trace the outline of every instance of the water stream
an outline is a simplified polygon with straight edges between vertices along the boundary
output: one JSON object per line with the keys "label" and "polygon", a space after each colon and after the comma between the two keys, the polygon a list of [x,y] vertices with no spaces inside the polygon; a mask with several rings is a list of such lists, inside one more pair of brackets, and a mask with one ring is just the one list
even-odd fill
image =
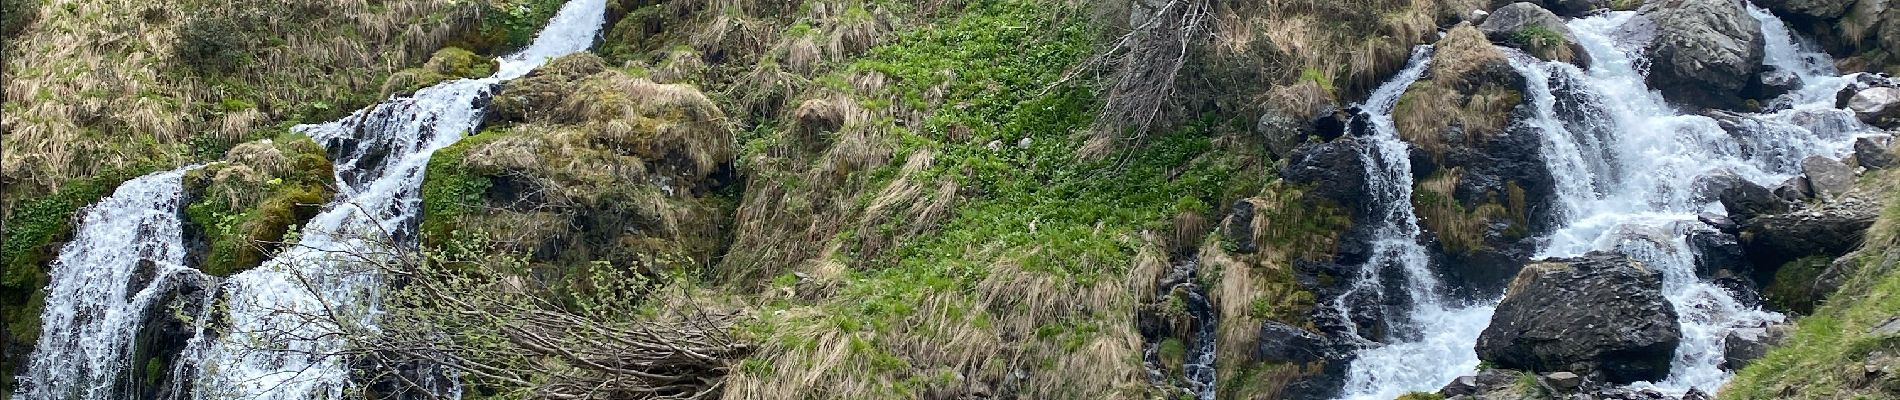
{"label": "water stream", "polygon": [[181,178],[193,166],[132,179],[122,184],[113,194],[84,210],[72,241],[63,246],[51,267],[39,338],[15,397],[25,399],[106,399],[131,397],[134,340],[152,309],[183,279],[202,279],[197,271],[185,266],[186,252],[181,215],[183,199]]}
{"label": "water stream", "polygon": [[[1857,136],[1875,134],[1845,111],[1833,109],[1834,93],[1845,85],[1828,56],[1800,43],[1774,15],[1750,5],[1749,13],[1762,23],[1767,44],[1764,64],[1800,85],[1767,105],[1772,112],[1744,114],[1754,126],[1743,135],[1730,135],[1713,118],[1680,112],[1645,84],[1638,47],[1616,39],[1621,26],[1636,16],[1634,12],[1613,12],[1571,21],[1569,26],[1590,55],[1589,71],[1564,63],[1544,62],[1515,54],[1512,65],[1528,81],[1526,98],[1535,115],[1519,122],[1541,134],[1541,154],[1555,178],[1557,229],[1548,235],[1536,258],[1577,256],[1593,250],[1617,250],[1663,272],[1664,294],[1678,311],[1684,335],[1667,380],[1634,384],[1678,396],[1693,388],[1711,394],[1733,375],[1721,369],[1723,337],[1733,329],[1781,321],[1783,316],[1737,301],[1730,292],[1696,276],[1693,251],[1683,239],[1690,230],[1707,229],[1695,220],[1699,213],[1725,214],[1720,205],[1698,196],[1692,183],[1701,177],[1728,173],[1771,187],[1799,173],[1800,162],[1810,156],[1842,157]],[[1436,304],[1440,292],[1420,290],[1429,285],[1414,279],[1406,284],[1415,304],[1410,327],[1425,333],[1361,351],[1350,367],[1344,399],[1388,399],[1410,391],[1435,391],[1455,377],[1473,373],[1477,363],[1473,347],[1494,309],[1495,299],[1485,305],[1448,309]],[[1409,236],[1382,237],[1380,241],[1416,243],[1416,232]],[[1369,107],[1377,121],[1389,121],[1389,109]],[[1402,73],[1386,85],[1408,84],[1417,77]],[[1379,138],[1390,137],[1390,127],[1376,123]],[[1377,104],[1386,87],[1367,103]],[[1410,186],[1409,180],[1382,184]]]}

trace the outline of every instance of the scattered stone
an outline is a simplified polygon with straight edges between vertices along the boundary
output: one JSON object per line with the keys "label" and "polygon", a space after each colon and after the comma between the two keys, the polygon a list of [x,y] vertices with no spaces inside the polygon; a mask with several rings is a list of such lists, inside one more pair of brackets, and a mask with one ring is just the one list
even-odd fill
{"label": "scattered stone", "polygon": [[1746,221],[1756,216],[1782,213],[1786,212],[1791,208],[1788,201],[1779,197],[1773,192],[1766,188],[1737,177],[1732,180],[1725,182],[1726,189],[1718,193],[1717,199],[1727,211],[1729,216],[1738,221]]}
{"label": "scattered stone", "polygon": [[1855,175],[1852,170],[1845,164],[1832,158],[1821,156],[1812,156],[1803,161],[1803,171],[1810,187],[1816,195],[1820,196],[1824,199],[1832,199],[1845,193],[1853,188]]}
{"label": "scattered stone", "polygon": [[1594,252],[1578,258],[1548,260],[1524,267],[1510,286],[1476,347],[1480,358],[1503,368],[1539,371],[1571,371],[1617,383],[1663,379],[1668,373],[1671,357],[1681,338],[1676,311],[1661,293],[1661,273],[1620,254]]}
{"label": "scattered stone", "polygon": [[1032,138],[1024,137],[1017,142],[1016,147],[1019,149],[1028,149],[1033,143]]}
{"label": "scattered stone", "polygon": [[1773,194],[1778,198],[1784,202],[1792,204],[1798,204],[1814,197],[1814,192],[1808,178],[1804,175],[1790,178],[1779,185],[1773,190]]}
{"label": "scattered stone", "polygon": [[1887,138],[1878,139],[1871,137],[1864,137],[1856,140],[1854,147],[1855,158],[1859,166],[1871,169],[1884,169],[1900,165],[1900,155],[1896,155],[1889,145],[1882,143],[1892,140]]}
{"label": "scattered stone", "polygon": [[1001,151],[1003,145],[1001,140],[994,140],[987,143],[985,147],[994,152]]}
{"label": "scattered stone", "polygon": [[1560,391],[1567,392],[1574,391],[1580,387],[1583,383],[1583,378],[1576,373],[1565,371],[1544,374],[1544,380],[1552,387]]}
{"label": "scattered stone", "polygon": [[1731,371],[1740,370],[1753,361],[1762,357],[1773,347],[1783,342],[1788,337],[1789,329],[1784,325],[1773,325],[1768,327],[1752,328],[1743,328],[1730,331],[1724,340],[1724,361],[1721,367]]}

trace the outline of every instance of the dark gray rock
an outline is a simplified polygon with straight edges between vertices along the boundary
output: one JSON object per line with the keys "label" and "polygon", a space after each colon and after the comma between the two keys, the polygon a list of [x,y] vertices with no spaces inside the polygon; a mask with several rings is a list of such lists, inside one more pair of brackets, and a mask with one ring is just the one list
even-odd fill
{"label": "dark gray rock", "polygon": [[1852,0],[1760,0],[1755,3],[1778,14],[1798,14],[1812,17],[1829,18],[1840,17],[1856,1]]}
{"label": "dark gray rock", "polygon": [[1756,216],[1781,213],[1788,211],[1791,207],[1788,202],[1778,197],[1769,189],[1740,178],[1734,178],[1718,184],[1726,188],[1718,192],[1717,199],[1727,211],[1729,216],[1738,221],[1745,221]]}
{"label": "dark gray rock", "polygon": [[1776,187],[1773,192],[1775,196],[1785,202],[1792,204],[1798,204],[1814,197],[1814,193],[1810,182],[1806,176],[1797,176],[1788,179]]}
{"label": "dark gray rock", "polygon": [[1896,155],[1889,145],[1881,143],[1892,139],[1878,139],[1870,137],[1858,138],[1854,145],[1854,156],[1859,166],[1871,169],[1882,169],[1900,166],[1900,155]]}
{"label": "dark gray rock", "polygon": [[1327,358],[1329,343],[1327,339],[1304,329],[1277,322],[1269,321],[1262,324],[1259,335],[1259,339],[1255,354],[1255,360],[1262,361],[1284,363],[1307,363]]}
{"label": "dark gray rock", "polygon": [[1861,252],[1857,250],[1836,259],[1815,278],[1811,293],[1817,301],[1825,299],[1840,289],[1840,287],[1860,269],[1861,265],[1859,258]]}
{"label": "dark gray rock", "polygon": [[[1568,28],[1563,18],[1537,4],[1526,2],[1518,2],[1501,7],[1490,13],[1478,27],[1492,43],[1501,43],[1524,50],[1528,53],[1551,60],[1570,63],[1587,68],[1587,52]],[[1535,41],[1554,39],[1544,35],[1553,34],[1560,43],[1531,43]],[[1541,49],[1555,49],[1561,47],[1563,51],[1537,51]]]}
{"label": "dark gray rock", "polygon": [[1255,240],[1254,228],[1255,206],[1251,201],[1244,199],[1235,203],[1231,208],[1225,224],[1222,228],[1223,239],[1233,246],[1233,251],[1242,254],[1251,254],[1258,250]]}
{"label": "dark gray rock", "polygon": [[1690,232],[1687,236],[1688,245],[1693,249],[1697,275],[1705,279],[1712,279],[1727,275],[1747,274],[1749,264],[1742,247],[1739,238],[1735,235],[1715,230],[1698,229]]}
{"label": "dark gray rock", "polygon": [[1853,188],[1855,177],[1854,172],[1846,164],[1832,158],[1821,156],[1814,156],[1803,160],[1803,171],[1810,187],[1814,193],[1824,199],[1831,199],[1841,195]]}
{"label": "dark gray rock", "polygon": [[1542,379],[1554,389],[1565,392],[1573,391],[1581,387],[1584,382],[1583,377],[1575,373],[1566,371],[1562,371],[1545,374]]}
{"label": "dark gray rock", "polygon": [[1673,351],[1681,341],[1676,311],[1661,293],[1661,274],[1623,255],[1597,252],[1577,258],[1547,260],[1525,267],[1512,283],[1476,346],[1479,357],[1500,367],[1536,371],[1569,371],[1618,383],[1666,378]]}
{"label": "dark gray rock", "polygon": [[1763,281],[1782,265],[1799,258],[1816,255],[1837,257],[1858,247],[1865,232],[1878,216],[1880,205],[1873,195],[1849,194],[1814,207],[1778,214],[1756,216],[1743,222],[1740,238],[1745,252],[1754,266],[1756,280]]}
{"label": "dark gray rock", "polygon": [[1732,330],[1724,339],[1724,361],[1721,367],[1728,370],[1739,370],[1765,355],[1770,349],[1784,341],[1789,335],[1789,328],[1785,325],[1773,325],[1768,327],[1752,328],[1744,328]]}
{"label": "dark gray rock", "polygon": [[1662,0],[1646,3],[1639,11],[1639,15],[1624,26],[1626,36],[1644,43],[1643,53],[1652,64],[1646,79],[1670,101],[1702,108],[1734,108],[1741,105],[1741,93],[1750,83],[1757,81],[1765,51],[1759,22],[1749,15],[1741,2],[1730,0]]}

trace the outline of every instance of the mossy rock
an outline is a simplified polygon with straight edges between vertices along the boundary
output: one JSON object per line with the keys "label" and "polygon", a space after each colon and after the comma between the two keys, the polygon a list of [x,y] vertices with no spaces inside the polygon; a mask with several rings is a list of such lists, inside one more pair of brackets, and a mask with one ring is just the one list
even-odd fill
{"label": "mossy rock", "polygon": [[312,219],[334,195],[332,165],[325,155],[323,148],[310,139],[301,135],[287,134],[276,138],[242,144],[230,150],[223,160],[186,174],[184,181],[188,203],[184,209],[191,232],[199,232],[207,249],[198,269],[213,275],[226,276],[258,266],[279,248],[292,229]]}
{"label": "mossy rock", "polygon": [[491,76],[499,67],[498,61],[458,47],[446,47],[434,53],[423,66],[398,71],[385,81],[382,90],[384,96],[411,94],[418,90],[446,81],[456,79],[471,79]]}
{"label": "mossy rock", "polygon": [[722,184],[713,173],[730,165],[735,153],[732,135],[719,108],[693,87],[661,84],[604,67],[599,58],[584,54],[564,57],[513,83],[497,95],[494,127],[437,153],[429,165],[423,189],[424,211],[422,238],[427,245],[444,245],[460,232],[495,240],[490,244],[556,270],[603,260],[619,266],[650,265],[658,258],[687,259],[708,264],[725,239],[720,233],[729,207],[712,192]]}

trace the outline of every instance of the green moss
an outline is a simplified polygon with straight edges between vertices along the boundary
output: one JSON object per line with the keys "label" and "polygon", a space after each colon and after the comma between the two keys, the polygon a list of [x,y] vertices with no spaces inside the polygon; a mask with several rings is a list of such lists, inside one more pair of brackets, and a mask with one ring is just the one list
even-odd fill
{"label": "green moss", "polygon": [[386,80],[383,87],[383,95],[405,95],[430,86],[452,79],[469,79],[485,77],[493,74],[498,67],[498,63],[495,59],[481,56],[473,52],[457,47],[446,47],[435,52],[424,65],[399,71]]}
{"label": "green moss", "polygon": [[1532,54],[1544,59],[1562,59],[1570,57],[1569,42],[1562,34],[1554,30],[1540,26],[1528,26],[1513,33],[1511,37],[1511,43],[1521,46]]}
{"label": "green moss", "polygon": [[1446,397],[1437,393],[1425,392],[1409,392],[1398,397],[1394,400],[1444,400]]}
{"label": "green moss", "polygon": [[1832,259],[1824,256],[1809,256],[1789,262],[1777,269],[1775,275],[1763,289],[1763,295],[1769,303],[1779,309],[1807,315],[1813,311],[1816,294],[1812,292],[1815,281],[1829,265]]}
{"label": "green moss", "polygon": [[477,50],[487,54],[504,54],[528,45],[539,31],[559,10],[564,0],[488,0],[480,2],[483,7],[480,13],[482,17],[475,35],[459,39],[454,45]]}
{"label": "green moss", "polygon": [[282,158],[263,162],[270,163],[281,162],[285,165],[245,165],[250,160],[229,158],[227,162],[213,164],[187,174],[185,180],[186,190],[193,200],[184,207],[187,223],[201,230],[207,241],[208,251],[199,269],[215,276],[228,276],[260,265],[296,227],[316,215],[319,210],[334,194],[332,189],[333,169],[322,148],[309,138],[291,133],[275,138],[269,146]]}
{"label": "green moss", "polygon": [[482,203],[482,196],[492,184],[491,180],[466,169],[462,165],[467,149],[500,137],[504,134],[486,131],[439,150],[433,154],[425,170],[425,178],[421,188],[422,216],[419,231],[423,243],[428,246],[441,246],[454,236],[461,215],[478,209]]}

